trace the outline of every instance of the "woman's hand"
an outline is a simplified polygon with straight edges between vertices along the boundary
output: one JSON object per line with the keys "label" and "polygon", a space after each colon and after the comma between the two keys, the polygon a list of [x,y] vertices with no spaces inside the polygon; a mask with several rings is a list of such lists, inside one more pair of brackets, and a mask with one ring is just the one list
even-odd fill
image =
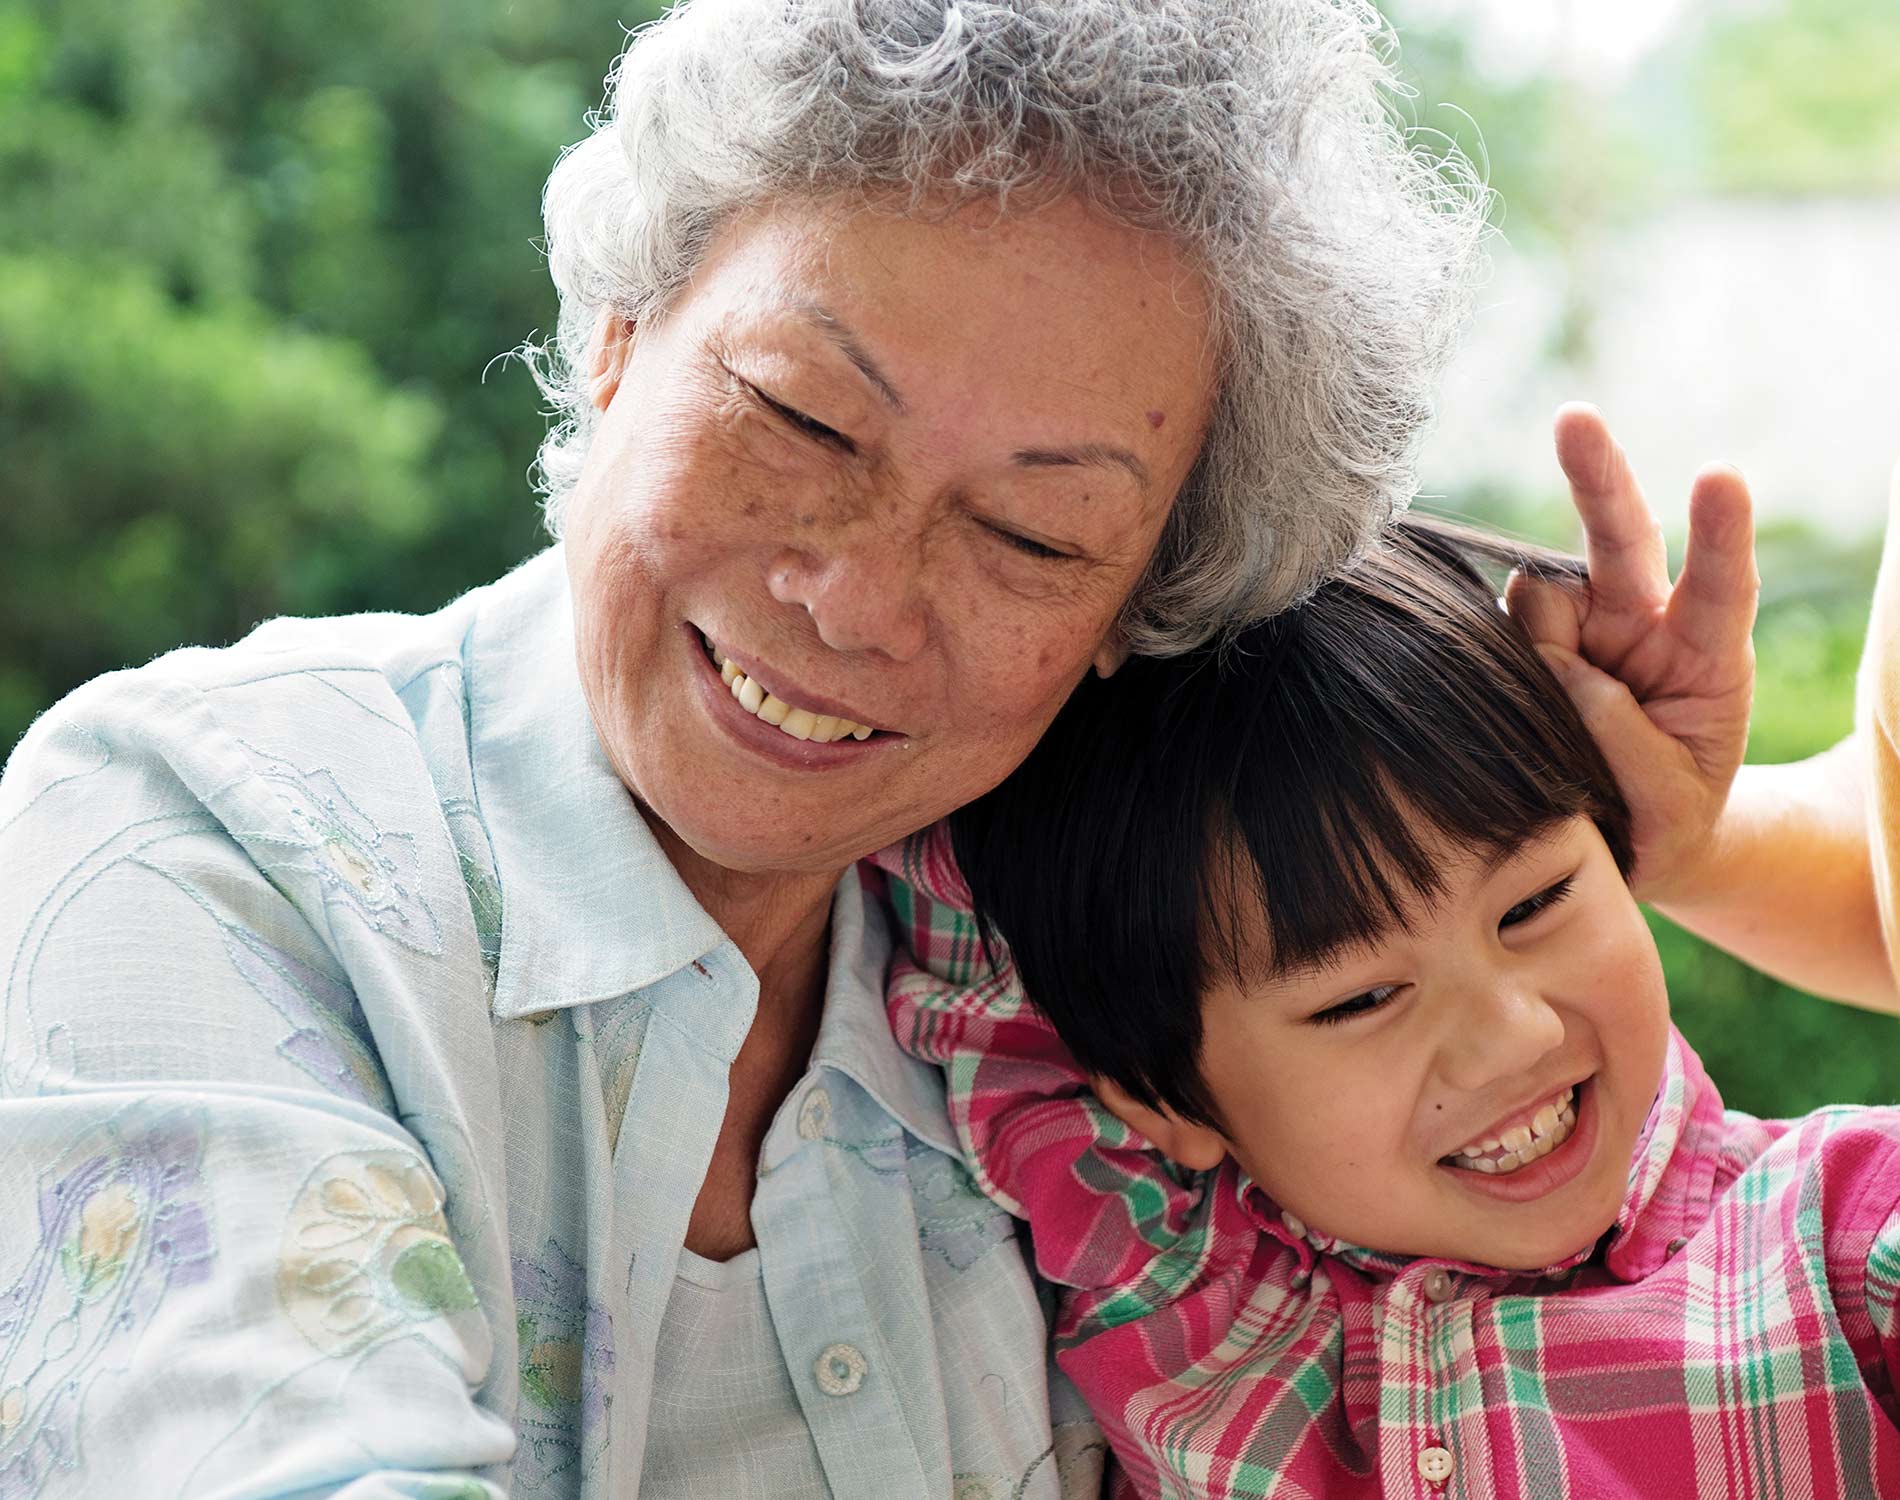
{"label": "woman's hand", "polygon": [[1579,591],[1519,574],[1509,582],[1506,598],[1570,693],[1603,751],[1632,811],[1635,858],[1632,885],[1643,900],[1661,903],[1697,883],[1745,749],[1754,675],[1751,635],[1759,590],[1750,495],[1739,471],[1723,466],[1708,466],[1696,476],[1690,502],[1690,535],[1681,574],[1671,584],[1662,533],[1622,452],[1596,408],[1575,403],[1560,409],[1555,422],[1556,449],[1586,534],[1589,588]]}

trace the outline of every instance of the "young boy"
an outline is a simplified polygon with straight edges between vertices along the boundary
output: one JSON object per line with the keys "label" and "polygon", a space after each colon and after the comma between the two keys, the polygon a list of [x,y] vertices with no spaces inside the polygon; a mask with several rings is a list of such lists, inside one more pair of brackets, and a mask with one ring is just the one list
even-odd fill
{"label": "young boy", "polygon": [[905,850],[891,892],[929,969],[894,968],[887,1006],[899,1042],[947,1071],[953,1118],[983,1189],[1029,1223],[1041,1272],[1064,1290],[1055,1347],[1119,1457],[1123,1491],[1158,1496],[1900,1495],[1894,1368],[1900,1353],[1900,1111],[1839,1108],[1784,1122],[1729,1113],[1669,1017],[1657,952],[1626,884],[1629,815],[1595,744],[1475,563],[1514,559],[1438,522],[1401,521],[1367,561],[1217,658],[1131,662],[1111,680],[1085,682],[1022,768],[987,798]]}

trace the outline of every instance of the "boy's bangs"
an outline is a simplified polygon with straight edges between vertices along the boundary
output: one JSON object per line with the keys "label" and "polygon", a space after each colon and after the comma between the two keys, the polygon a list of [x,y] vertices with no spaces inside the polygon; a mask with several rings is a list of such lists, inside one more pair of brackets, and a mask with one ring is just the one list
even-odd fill
{"label": "boy's bangs", "polygon": [[[1329,586],[1308,606],[1260,629],[1278,635],[1258,706],[1214,821],[1226,827],[1229,857],[1209,859],[1206,949],[1237,982],[1333,962],[1346,950],[1410,928],[1441,894],[1447,858],[1513,852],[1576,815],[1596,820],[1622,869],[1629,869],[1627,812],[1597,747],[1529,641],[1496,603],[1495,591],[1448,541],[1407,529],[1380,558]],[[1264,914],[1263,942],[1241,940]]]}

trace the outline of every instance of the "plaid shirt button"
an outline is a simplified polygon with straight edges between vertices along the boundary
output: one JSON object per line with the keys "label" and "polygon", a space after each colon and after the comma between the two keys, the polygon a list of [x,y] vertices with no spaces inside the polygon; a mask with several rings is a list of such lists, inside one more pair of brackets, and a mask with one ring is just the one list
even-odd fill
{"label": "plaid shirt button", "polygon": [[1450,1273],[1440,1267],[1432,1267],[1425,1272],[1421,1281],[1421,1290],[1426,1299],[1435,1304],[1441,1304],[1452,1299],[1456,1291],[1456,1285]]}
{"label": "plaid shirt button", "polygon": [[1431,1446],[1420,1451],[1417,1460],[1418,1473],[1434,1486],[1442,1485],[1452,1474],[1454,1467],[1453,1457],[1445,1447]]}

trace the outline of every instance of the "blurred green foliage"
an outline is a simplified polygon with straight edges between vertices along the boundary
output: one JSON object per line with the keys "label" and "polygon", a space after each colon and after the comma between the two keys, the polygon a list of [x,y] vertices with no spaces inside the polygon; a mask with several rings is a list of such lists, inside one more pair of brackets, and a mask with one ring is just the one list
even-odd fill
{"label": "blurred green foliage", "polygon": [[[53,699],[87,677],[187,642],[228,642],[264,616],[377,608],[426,609],[502,571],[542,542],[526,473],[544,424],[526,371],[493,358],[553,323],[554,300],[536,244],[540,187],[559,150],[578,136],[624,33],[658,10],[653,0],[530,6],[507,0],[342,0],[316,6],[281,0],[0,0],[0,749]],[[1565,249],[1611,218],[1639,213],[1692,172],[1725,191],[1862,191],[1900,184],[1900,18],[1888,0],[1810,0],[1723,8],[1605,99],[1574,79],[1485,77],[1459,29],[1417,26],[1395,0],[1421,125],[1448,133],[1487,166],[1513,234]],[[1900,1094],[1900,1027],[1789,991],[1657,922],[1678,1015],[1734,1106],[1771,1113]],[[1872,554],[1790,531],[1766,538],[1755,758],[1778,759],[1819,749],[1846,730]],[[1460,508],[1557,541],[1569,525],[1544,496],[1464,495]]]}
{"label": "blurred green foliage", "polygon": [[1900,10],[1888,0],[1802,0],[1798,3],[1745,8],[1714,29],[1692,72],[1705,171],[1716,189],[1801,195],[1900,189]]}
{"label": "blurred green foliage", "polygon": [[33,715],[80,680],[188,641],[226,642],[272,614],[431,607],[506,568],[543,542],[526,473],[544,423],[528,372],[493,358],[553,323],[555,301],[537,244],[540,188],[557,153],[580,134],[627,27],[651,18],[658,5],[582,0],[556,7],[421,0],[303,5],[281,0],[0,0],[0,627],[0,745],[10,745]]}

